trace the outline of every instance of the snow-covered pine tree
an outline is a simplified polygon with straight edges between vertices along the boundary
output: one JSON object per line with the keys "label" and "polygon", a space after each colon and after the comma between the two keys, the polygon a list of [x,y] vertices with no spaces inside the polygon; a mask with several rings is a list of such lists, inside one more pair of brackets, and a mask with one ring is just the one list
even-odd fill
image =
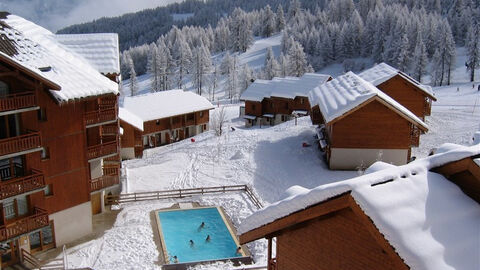
{"label": "snow-covered pine tree", "polygon": [[153,42],[150,46],[150,52],[148,60],[147,69],[148,74],[150,75],[151,87],[151,92],[157,92],[162,90],[161,81],[161,62],[159,53],[157,45]]}
{"label": "snow-covered pine tree", "polygon": [[401,40],[401,45],[398,49],[398,54],[396,66],[399,70],[406,72],[407,72],[408,68],[410,64],[410,46],[408,38],[406,33],[404,33]]}
{"label": "snow-covered pine tree", "polygon": [[238,57],[235,55],[230,63],[229,73],[225,75],[227,75],[227,81],[225,89],[231,102],[233,102],[233,100],[238,94]]}
{"label": "snow-covered pine tree", "polygon": [[203,89],[206,79],[207,74],[210,70],[212,65],[210,52],[209,52],[207,47],[202,43],[197,47],[194,50],[192,66],[192,70],[193,82],[197,90],[197,94],[202,95]]}
{"label": "snow-covered pine tree", "polygon": [[279,72],[278,76],[282,77],[286,77],[288,73],[288,60],[284,54],[282,52],[279,57],[278,64],[279,68]]}
{"label": "snow-covered pine tree", "polygon": [[157,42],[160,61],[160,76],[161,90],[164,91],[172,88],[172,84],[175,70],[175,63],[171,55],[170,51],[167,47],[164,40],[163,35]]}
{"label": "snow-covered pine tree", "polygon": [[227,51],[224,56],[220,65],[220,74],[225,75],[230,73],[231,68],[233,60],[229,52]]}
{"label": "snow-covered pine tree", "polygon": [[228,49],[229,45],[230,31],[228,27],[228,24],[225,18],[221,18],[218,23],[216,27],[214,32],[215,38],[215,43],[214,41],[215,47],[215,51],[224,51]]}
{"label": "snow-covered pine tree", "polygon": [[245,52],[248,48],[253,42],[253,36],[250,22],[249,18],[245,12],[240,8],[235,8],[230,18],[229,24],[230,34],[231,49],[236,52]]}
{"label": "snow-covered pine tree", "polygon": [[242,73],[240,79],[241,83],[240,84],[240,95],[248,88],[254,79],[253,71],[252,71],[248,65],[249,64],[244,64],[241,69],[242,69]]}
{"label": "snow-covered pine tree", "polygon": [[423,40],[421,32],[418,32],[417,40],[414,52],[412,59],[412,70],[414,78],[418,81],[421,82],[421,80],[422,76],[426,74],[426,67],[428,63],[428,57],[425,45],[423,41]]}
{"label": "snow-covered pine tree", "polygon": [[183,88],[184,81],[186,74],[188,74],[191,67],[192,55],[191,50],[189,46],[185,40],[185,38],[183,34],[178,28],[174,27],[175,35],[176,37],[172,48],[168,48],[172,51],[172,55],[175,60],[177,69],[176,74],[177,75],[176,82],[178,88],[181,89]]}
{"label": "snow-covered pine tree", "polygon": [[443,82],[444,70],[444,63],[442,58],[441,51],[439,48],[437,48],[432,58],[432,69],[433,85],[436,86],[441,86]]}
{"label": "snow-covered pine tree", "polygon": [[286,24],[285,19],[284,11],[282,5],[280,5],[282,4],[278,5],[276,13],[276,30],[277,32],[282,31],[285,27]]}
{"label": "snow-covered pine tree", "polygon": [[274,55],[271,47],[268,47],[264,64],[264,75],[265,79],[270,80],[279,75],[279,65]]}
{"label": "snow-covered pine tree", "polygon": [[127,61],[129,69],[129,73],[130,79],[129,84],[130,88],[130,92],[131,96],[132,96],[136,95],[138,91],[138,87],[136,74],[134,64],[132,59],[129,54],[128,56],[127,54]]}
{"label": "snow-covered pine tree", "polygon": [[308,64],[305,53],[302,46],[299,42],[295,41],[292,38],[291,42],[291,46],[288,51],[289,71],[289,75],[291,76],[300,77],[304,74],[308,72],[313,72],[313,68]]}
{"label": "snow-covered pine tree", "polygon": [[301,5],[299,1],[300,0],[291,0],[290,3],[288,11],[288,21],[289,23],[293,23],[296,19],[297,21],[299,16],[300,16],[301,10]]}
{"label": "snow-covered pine tree", "polygon": [[480,68],[480,23],[473,23],[469,28],[467,34],[466,41],[467,57],[468,57],[466,65],[469,72],[470,70],[470,80],[473,82],[475,78],[475,69]]}
{"label": "snow-covered pine tree", "polygon": [[265,37],[269,37],[275,32],[276,28],[276,20],[275,16],[276,16],[271,9],[270,5],[267,4],[263,10],[262,17],[262,36]]}
{"label": "snow-covered pine tree", "polygon": [[281,52],[285,53],[286,54],[291,46],[290,42],[290,38],[288,34],[288,29],[284,29],[282,32],[281,43]]}

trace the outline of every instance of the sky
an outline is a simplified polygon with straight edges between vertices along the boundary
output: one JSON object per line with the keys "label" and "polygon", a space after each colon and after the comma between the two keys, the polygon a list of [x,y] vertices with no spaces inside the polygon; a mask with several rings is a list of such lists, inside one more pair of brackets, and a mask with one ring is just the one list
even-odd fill
{"label": "sky", "polygon": [[21,16],[38,24],[54,32],[60,29],[70,25],[84,22],[88,22],[103,17],[108,17],[117,16],[122,14],[165,5],[175,2],[179,2],[182,0],[0,0],[0,11],[6,11]]}

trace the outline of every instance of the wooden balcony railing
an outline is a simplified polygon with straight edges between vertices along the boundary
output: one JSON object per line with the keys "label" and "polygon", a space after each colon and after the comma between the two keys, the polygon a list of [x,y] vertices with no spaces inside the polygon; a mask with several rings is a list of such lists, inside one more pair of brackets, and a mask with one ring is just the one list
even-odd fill
{"label": "wooden balcony railing", "polygon": [[87,148],[87,159],[89,160],[106,156],[113,154],[118,153],[118,142],[116,139],[115,141],[107,142],[102,144],[91,146]]}
{"label": "wooden balcony railing", "polygon": [[17,178],[14,178],[10,180],[0,182],[0,199],[4,199],[10,197],[21,194],[38,189],[45,187],[45,182],[42,172],[33,169],[29,175]]}
{"label": "wooden balcony railing", "polygon": [[91,192],[103,189],[104,188],[118,184],[119,184],[119,176],[117,175],[104,175],[98,178],[90,180],[90,190]]}
{"label": "wooden balcony railing", "polygon": [[420,138],[421,131],[420,130],[417,126],[413,125],[412,124],[411,136],[410,141],[411,139],[411,146],[416,147],[418,147],[419,146]]}
{"label": "wooden balcony railing", "polygon": [[41,140],[39,132],[32,132],[27,134],[0,140],[0,156],[29,150],[41,147]]}
{"label": "wooden balcony railing", "polygon": [[24,92],[20,93],[7,95],[3,96],[0,96],[0,112],[16,110],[26,108],[38,106],[36,96],[34,91],[27,91],[29,92]]}
{"label": "wooden balcony railing", "polygon": [[102,135],[117,135],[119,133],[119,129],[117,125],[104,125],[106,126],[102,126]]}
{"label": "wooden balcony railing", "polygon": [[272,260],[271,258],[268,264],[268,270],[276,270],[277,268],[277,263],[276,258],[272,258]]}
{"label": "wooden balcony railing", "polygon": [[119,175],[119,171],[120,167],[119,164],[104,164],[103,169],[103,175],[116,176],[114,175],[118,176]]}
{"label": "wooden balcony railing", "polygon": [[49,224],[49,220],[47,211],[40,208],[35,207],[32,215],[16,220],[8,224],[0,226],[0,241],[4,241],[11,238],[27,233],[46,226]]}
{"label": "wooden balcony railing", "polygon": [[94,111],[86,112],[84,116],[85,125],[88,127],[89,126],[96,125],[116,120],[117,118],[117,112],[116,108],[110,108],[108,109],[98,110]]}
{"label": "wooden balcony railing", "polygon": [[117,153],[117,155],[112,156],[104,159],[104,163],[105,161],[110,162],[120,162],[120,157]]}

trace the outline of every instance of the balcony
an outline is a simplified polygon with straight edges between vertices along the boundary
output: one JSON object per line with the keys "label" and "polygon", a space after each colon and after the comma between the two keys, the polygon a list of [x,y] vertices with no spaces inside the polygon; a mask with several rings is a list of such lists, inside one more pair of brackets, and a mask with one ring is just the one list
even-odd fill
{"label": "balcony", "polygon": [[85,113],[84,118],[86,128],[88,128],[115,122],[117,121],[117,110],[114,106],[114,108],[111,108],[93,111],[87,112]]}
{"label": "balcony", "polygon": [[90,180],[90,192],[96,191],[111,186],[119,184],[119,166],[113,165],[108,165],[110,166],[105,166],[103,169],[103,173],[104,175],[98,178]]}
{"label": "balcony", "polygon": [[16,237],[46,226],[49,224],[49,220],[47,211],[40,208],[35,207],[32,215],[18,219],[12,222],[5,225],[0,225],[0,241],[4,241],[14,237]]}
{"label": "balcony", "polygon": [[119,133],[119,129],[117,125],[105,125],[107,126],[102,126],[102,136],[117,135]]}
{"label": "balcony", "polygon": [[17,153],[25,154],[28,153],[41,150],[41,140],[39,132],[32,132],[27,134],[9,138],[3,139],[0,140],[0,159],[8,158],[8,157],[12,156]]}
{"label": "balcony", "polygon": [[97,145],[87,147],[87,160],[92,160],[100,158],[105,158],[117,155],[118,153],[118,143],[117,138],[116,140],[108,142],[107,142]]}
{"label": "balcony", "polygon": [[37,99],[34,91],[28,91],[30,92],[25,92],[14,94],[6,95],[0,97],[0,115],[10,114],[11,113],[15,113],[19,111],[35,110],[39,108],[37,103]]}
{"label": "balcony", "polygon": [[[43,176],[42,172],[36,170],[32,170],[29,174],[25,176],[13,178],[9,180],[4,180],[0,182],[0,200],[32,191],[44,188],[45,186],[44,176]],[[4,179],[3,175],[9,174],[2,170],[2,178]]]}

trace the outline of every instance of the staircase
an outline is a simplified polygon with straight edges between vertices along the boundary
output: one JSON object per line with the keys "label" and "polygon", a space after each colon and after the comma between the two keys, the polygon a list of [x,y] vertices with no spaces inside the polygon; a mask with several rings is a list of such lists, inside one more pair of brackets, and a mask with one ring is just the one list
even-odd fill
{"label": "staircase", "polygon": [[63,258],[59,259],[54,259],[46,261],[42,261],[40,260],[30,253],[23,249],[21,250],[21,254],[23,263],[22,263],[21,267],[27,267],[25,268],[16,268],[19,269],[27,269],[50,270],[66,270],[66,258],[65,245],[64,247]]}

